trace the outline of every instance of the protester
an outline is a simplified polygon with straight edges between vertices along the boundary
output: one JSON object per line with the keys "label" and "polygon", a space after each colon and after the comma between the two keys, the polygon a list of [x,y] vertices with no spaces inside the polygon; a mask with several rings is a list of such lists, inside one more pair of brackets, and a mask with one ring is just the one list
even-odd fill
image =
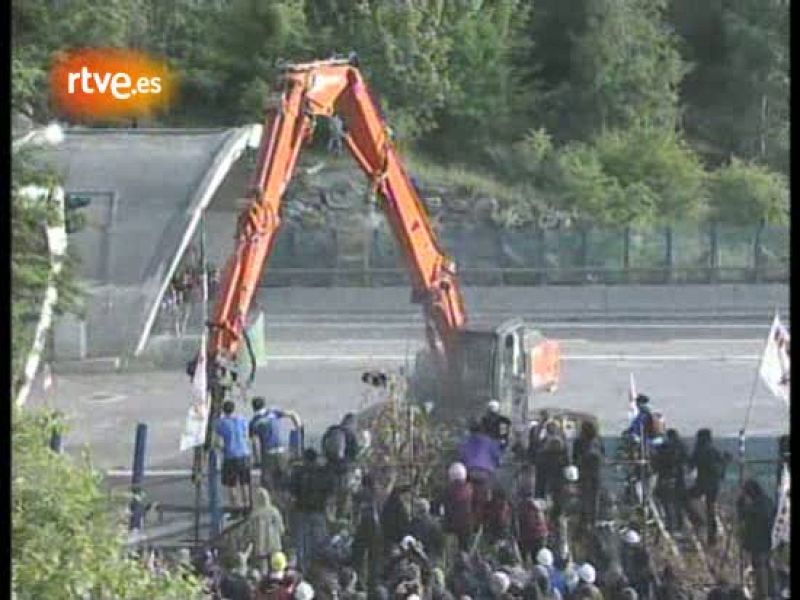
{"label": "protester", "polygon": [[317,464],[317,452],[310,448],[304,451],[304,462],[291,473],[290,492],[294,500],[292,529],[295,540],[295,548],[301,570],[307,572],[314,551],[319,548],[327,535],[327,527],[325,514],[327,501],[334,492],[336,484],[328,469]]}
{"label": "protester", "polygon": [[468,549],[475,523],[473,512],[473,486],[467,479],[467,469],[463,464],[457,462],[449,466],[448,473],[449,483],[444,495],[443,503],[444,513],[444,527],[445,531],[454,535],[458,542],[459,549],[463,551]]}
{"label": "protester", "polygon": [[640,600],[649,600],[652,596],[654,589],[655,577],[649,553],[641,542],[641,537],[638,532],[633,529],[628,529],[623,535],[624,543],[621,550],[621,562],[624,573]]}
{"label": "protester", "polygon": [[[688,461],[688,467],[697,471],[694,485],[688,491],[688,498],[694,498],[703,497],[706,505],[706,518],[705,523],[707,535],[707,542],[709,546],[715,546],[717,539],[717,525],[716,504],[721,484],[723,480],[727,461],[725,456],[713,445],[711,429],[703,428],[697,431],[694,449]],[[690,518],[696,525],[701,519],[692,505],[688,503],[687,510]]]}
{"label": "protester", "polygon": [[581,505],[581,523],[584,528],[590,528],[594,526],[597,517],[600,488],[602,488],[601,471],[605,452],[596,427],[593,422],[587,420],[582,422],[579,436],[573,444],[573,463],[578,467]]}
{"label": "protester", "polygon": [[487,405],[487,410],[481,420],[481,430],[488,435],[498,443],[501,450],[505,451],[509,445],[511,430],[511,422],[509,418],[500,413],[500,403],[496,400],[491,400]]}
{"label": "protester", "polygon": [[517,527],[519,547],[523,560],[529,560],[533,561],[539,551],[545,546],[549,532],[549,527],[540,501],[532,495],[522,497],[517,508]]}
{"label": "protester", "polygon": [[470,481],[473,485],[473,511],[479,519],[489,498],[491,487],[494,481],[494,475],[500,463],[502,453],[498,442],[483,432],[477,422],[471,422],[468,435],[458,448],[459,461],[466,467]]}
{"label": "protester", "polygon": [[668,531],[674,533],[682,529],[683,519],[683,510],[686,500],[685,470],[688,459],[688,453],[676,429],[669,429],[666,433],[666,440],[657,451],[653,453],[652,462],[657,478],[655,494],[663,507],[665,515],[665,526]]}
{"label": "protester", "polygon": [[772,501],[755,479],[749,479],[744,482],[737,503],[737,513],[741,526],[741,546],[750,556],[755,578],[755,600],[760,600],[774,597],[774,584],[770,561],[772,521],[774,509]]}
{"label": "protester", "polygon": [[540,447],[536,455],[536,497],[541,498],[551,497],[555,505],[559,507],[560,500],[563,484],[563,469],[568,463],[567,447],[562,433],[556,422],[550,420],[545,427],[545,437],[540,443]]}
{"label": "protester", "polygon": [[341,519],[349,516],[350,508],[348,501],[350,480],[359,452],[359,448],[355,416],[351,413],[347,413],[343,418],[340,423],[333,425],[327,429],[322,438],[322,446],[325,458],[336,477],[336,518]]}
{"label": "protester", "polygon": [[254,508],[249,517],[255,528],[255,555],[258,567],[263,572],[268,572],[269,556],[282,550],[282,538],[285,532],[284,522],[279,509],[272,504],[268,490],[261,486],[255,493]]}
{"label": "protester", "polygon": [[600,590],[595,583],[596,579],[596,571],[592,564],[587,562],[582,564],[578,569],[577,573],[580,581],[576,590],[576,594],[578,598],[585,598],[591,600],[603,600],[603,596]]}
{"label": "protester", "polygon": [[385,503],[380,514],[380,525],[383,538],[384,555],[388,554],[393,545],[398,544],[407,536],[411,535],[411,485],[396,485],[392,491]]}
{"label": "protester", "polygon": [[655,435],[654,419],[649,407],[649,397],[642,394],[636,396],[635,401],[637,412],[625,433],[633,437],[637,440],[643,439],[647,442],[651,441]]}
{"label": "protester", "polygon": [[243,416],[234,414],[235,406],[233,401],[228,400],[223,403],[222,409],[223,415],[216,423],[215,431],[223,445],[222,483],[228,490],[232,508],[240,508],[251,504],[251,454],[248,439],[248,422]]}
{"label": "protester", "polygon": [[277,408],[267,408],[264,397],[256,397],[251,400],[254,413],[249,425],[249,436],[253,442],[255,456],[259,456],[261,468],[261,486],[275,493],[283,477],[285,450],[281,442],[280,421],[286,414]]}

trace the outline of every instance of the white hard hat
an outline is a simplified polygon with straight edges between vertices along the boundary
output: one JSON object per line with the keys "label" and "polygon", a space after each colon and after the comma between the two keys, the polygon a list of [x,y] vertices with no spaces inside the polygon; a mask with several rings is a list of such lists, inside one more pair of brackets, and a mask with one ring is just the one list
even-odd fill
{"label": "white hard hat", "polygon": [[508,589],[510,585],[510,579],[508,575],[501,571],[496,571],[491,575],[489,584],[492,592],[499,595],[505,593]]}
{"label": "white hard hat", "polygon": [[539,550],[536,556],[537,563],[546,567],[550,567],[553,565],[554,559],[552,552],[547,548],[543,548]]}
{"label": "white hard hat", "polygon": [[573,465],[569,465],[564,468],[564,476],[566,480],[570,482],[574,482],[578,481],[579,477],[579,471],[577,467]]}
{"label": "white hard hat", "polygon": [[301,581],[297,586],[294,592],[294,600],[311,600],[314,598],[315,594],[314,590],[310,583],[305,581]]}
{"label": "white hard hat", "polygon": [[624,532],[623,536],[623,540],[628,544],[634,545],[639,543],[641,539],[637,531],[633,529],[629,529]]}
{"label": "white hard hat", "polygon": [[493,399],[492,400],[488,402],[487,407],[489,412],[494,413],[498,413],[500,409],[500,404],[497,400]]}
{"label": "white hard hat", "polygon": [[467,477],[467,470],[465,466],[460,462],[456,462],[451,464],[448,470],[448,477],[450,481],[466,481]]}
{"label": "white hard hat", "polygon": [[589,563],[584,563],[579,567],[578,572],[578,577],[583,581],[590,584],[594,583],[596,578],[596,572],[594,567]]}

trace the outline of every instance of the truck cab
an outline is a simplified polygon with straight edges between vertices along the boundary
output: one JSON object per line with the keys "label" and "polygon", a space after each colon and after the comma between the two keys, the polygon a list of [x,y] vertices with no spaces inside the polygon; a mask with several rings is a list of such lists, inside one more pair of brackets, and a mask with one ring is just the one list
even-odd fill
{"label": "truck cab", "polygon": [[[516,317],[497,324],[475,322],[459,331],[455,354],[452,358],[450,384],[436,391],[436,385],[416,385],[418,400],[426,400],[435,394],[437,410],[442,417],[462,419],[481,414],[490,400],[495,398],[500,404],[502,413],[510,417],[513,424],[528,423],[534,412],[534,397],[538,392],[554,390],[558,383],[560,356],[558,344],[543,337],[540,332]],[[422,366],[418,357],[416,373],[427,377],[436,372],[432,369]]]}

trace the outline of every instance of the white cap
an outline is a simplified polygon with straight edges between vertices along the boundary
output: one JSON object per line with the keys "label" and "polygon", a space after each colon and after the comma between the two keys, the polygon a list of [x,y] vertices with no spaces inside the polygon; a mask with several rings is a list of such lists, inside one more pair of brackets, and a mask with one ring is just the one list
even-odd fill
{"label": "white cap", "polygon": [[461,462],[456,462],[451,464],[448,470],[448,477],[450,481],[466,481],[467,477],[467,472],[466,468]]}
{"label": "white cap", "polygon": [[623,539],[626,543],[634,545],[639,543],[641,539],[639,533],[633,529],[627,529],[623,535]]}
{"label": "white cap", "polygon": [[294,592],[294,600],[312,600],[315,595],[313,587],[309,583],[305,581],[301,581],[297,586]]}
{"label": "white cap", "polygon": [[416,544],[416,539],[410,535],[406,535],[402,540],[400,545],[405,551],[412,547]]}
{"label": "white cap", "polygon": [[579,477],[579,471],[577,467],[573,465],[569,465],[564,468],[564,476],[566,480],[570,482],[574,482],[578,481]]}
{"label": "white cap", "polygon": [[584,563],[579,567],[578,572],[578,577],[583,581],[590,584],[595,582],[596,574],[595,568],[589,563]]}
{"label": "white cap", "polygon": [[554,559],[552,552],[547,548],[543,548],[539,550],[536,556],[537,563],[546,567],[550,567],[553,565]]}
{"label": "white cap", "polygon": [[496,594],[501,594],[506,592],[510,585],[510,579],[508,575],[501,571],[496,571],[491,575],[489,585],[492,592]]}
{"label": "white cap", "polygon": [[498,413],[500,409],[500,404],[497,400],[493,399],[488,402],[487,407],[489,412],[494,413]]}

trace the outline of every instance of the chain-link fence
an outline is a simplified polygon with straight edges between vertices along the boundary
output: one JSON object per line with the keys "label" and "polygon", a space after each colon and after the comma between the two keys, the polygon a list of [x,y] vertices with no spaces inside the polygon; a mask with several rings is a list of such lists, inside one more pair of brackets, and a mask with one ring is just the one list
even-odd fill
{"label": "chain-link fence", "polygon": [[[789,272],[789,232],[787,227],[766,226],[742,227],[684,224],[664,227],[605,229],[523,229],[503,230],[488,226],[442,226],[438,234],[445,252],[456,260],[462,282],[468,285],[523,285],[596,283],[619,284],[787,282]],[[362,231],[327,229],[306,229],[288,223],[279,235],[263,282],[264,286],[308,285],[329,286],[362,286],[405,285],[408,277],[397,243],[385,222],[377,227]]]}

